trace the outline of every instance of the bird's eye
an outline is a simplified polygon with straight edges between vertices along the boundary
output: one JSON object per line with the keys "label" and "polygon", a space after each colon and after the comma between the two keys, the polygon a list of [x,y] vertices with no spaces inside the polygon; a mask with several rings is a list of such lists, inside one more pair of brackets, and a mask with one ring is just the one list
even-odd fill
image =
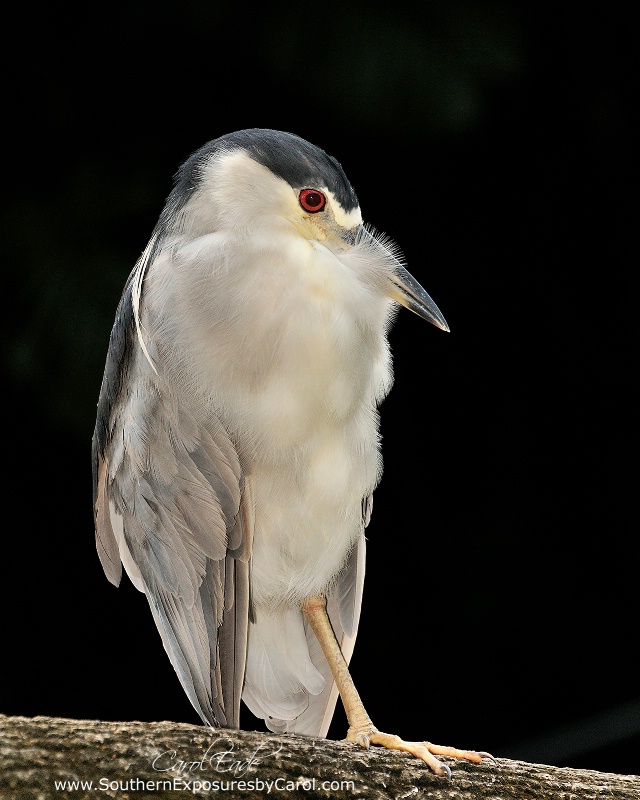
{"label": "bird's eye", "polygon": [[311,213],[316,213],[323,210],[326,204],[326,198],[323,193],[315,189],[302,189],[299,195],[300,204],[303,209]]}

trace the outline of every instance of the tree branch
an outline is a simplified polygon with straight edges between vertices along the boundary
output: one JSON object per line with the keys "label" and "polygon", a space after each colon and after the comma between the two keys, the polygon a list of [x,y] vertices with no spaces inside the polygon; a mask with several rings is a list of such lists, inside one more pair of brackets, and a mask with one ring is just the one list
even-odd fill
{"label": "tree branch", "polygon": [[640,777],[537,765],[503,759],[476,765],[445,758],[452,771],[452,781],[433,775],[425,765],[408,755],[376,748],[364,751],[344,742],[241,731],[216,730],[179,723],[108,722],[41,717],[32,718],[0,716],[0,796],[24,800],[68,797],[79,798],[116,797],[120,800],[148,797],[169,799],[219,794],[228,800],[273,797],[397,799],[402,800],[484,800],[554,799],[573,800],[639,800]]}

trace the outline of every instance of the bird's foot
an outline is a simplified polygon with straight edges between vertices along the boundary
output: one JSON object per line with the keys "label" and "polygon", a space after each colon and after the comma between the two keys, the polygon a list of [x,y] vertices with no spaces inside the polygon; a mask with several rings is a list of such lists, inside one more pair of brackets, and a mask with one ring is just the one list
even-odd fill
{"label": "bird's foot", "polygon": [[358,729],[350,727],[347,734],[347,740],[358,744],[366,750],[371,744],[385,747],[389,749],[407,752],[424,761],[436,775],[451,777],[451,771],[449,766],[439,761],[435,756],[439,755],[462,759],[476,763],[481,763],[483,758],[495,759],[489,753],[455,749],[457,748],[436,745],[429,742],[413,742],[405,741],[396,735],[381,732],[372,726],[364,726]]}

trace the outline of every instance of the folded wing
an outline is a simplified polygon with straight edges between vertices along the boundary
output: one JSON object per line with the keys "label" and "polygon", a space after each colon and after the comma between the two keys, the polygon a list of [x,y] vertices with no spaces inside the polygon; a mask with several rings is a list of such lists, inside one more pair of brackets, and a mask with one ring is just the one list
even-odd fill
{"label": "folded wing", "polygon": [[122,563],[136,587],[145,593],[168,655],[193,706],[207,724],[238,728],[240,701],[245,664],[250,595],[249,578],[252,509],[235,448],[224,428],[213,417],[198,414],[181,403],[170,385],[165,382],[138,345],[132,302],[133,273],[124,293],[114,325],[100,398],[93,448],[95,517],[97,549],[108,579],[118,586]]}

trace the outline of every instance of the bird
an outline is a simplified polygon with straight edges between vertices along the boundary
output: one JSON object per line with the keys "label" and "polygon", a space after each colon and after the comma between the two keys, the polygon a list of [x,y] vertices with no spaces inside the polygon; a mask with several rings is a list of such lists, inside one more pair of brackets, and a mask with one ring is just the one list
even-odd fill
{"label": "bird", "polygon": [[407,741],[377,729],[367,713],[348,670],[358,628],[365,570],[365,533],[382,469],[378,406],[391,388],[393,377],[388,332],[400,305],[447,332],[449,327],[434,301],[407,270],[396,243],[363,222],[358,198],[340,163],[317,146],[290,132],[256,128],[227,133],[205,144],[183,162],[148,243],[124,286],[109,341],[92,446],[96,547],[107,579],[118,587],[124,569],[134,586],[144,593],[167,654],[190,701],[205,725],[215,728],[239,728],[241,701],[274,732],[325,737],[340,695],[349,721],[347,740],[366,748],[373,744],[414,754],[439,775],[450,775],[450,768],[436,756],[450,756],[480,763],[486,753]]}

